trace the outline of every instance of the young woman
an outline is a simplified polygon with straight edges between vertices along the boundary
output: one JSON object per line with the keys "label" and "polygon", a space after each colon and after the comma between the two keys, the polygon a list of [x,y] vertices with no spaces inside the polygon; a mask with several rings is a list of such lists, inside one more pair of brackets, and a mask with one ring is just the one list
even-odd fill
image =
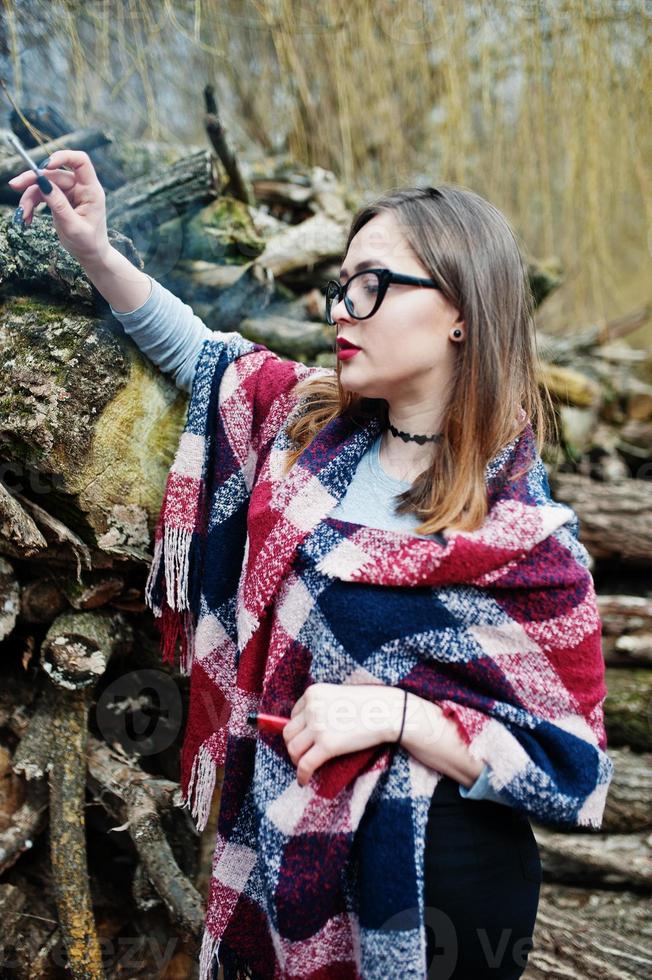
{"label": "young woman", "polygon": [[[110,248],[106,234],[103,192],[86,153],[60,150],[49,160],[50,204],[56,231],[141,348],[191,394],[187,421],[166,486],[146,595],[162,631],[163,658],[174,662],[179,640],[181,669],[191,676],[190,708],[182,756],[182,790],[200,829],[206,825],[218,765],[225,768],[200,970],[201,980],[217,975],[218,956],[226,976],[281,980],[521,977],[532,941],[542,871],[529,817],[558,826],[600,826],[611,769],[603,727],[604,673],[595,592],[575,513],[551,498],[540,451],[546,435],[529,286],[518,243],[504,216],[481,196],[460,187],[405,188],[378,199],[353,217],[339,279],[326,286],[326,313],[338,350],[336,371],[287,361],[236,333],[210,332],[184,303]],[[10,182],[20,190],[26,221],[43,195],[28,171]],[[252,710],[290,718],[279,733],[248,724]]]}

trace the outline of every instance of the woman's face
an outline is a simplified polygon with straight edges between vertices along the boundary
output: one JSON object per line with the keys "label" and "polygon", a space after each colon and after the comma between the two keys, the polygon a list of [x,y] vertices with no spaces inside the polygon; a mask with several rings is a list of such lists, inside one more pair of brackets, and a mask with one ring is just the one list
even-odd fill
{"label": "woman's face", "polygon": [[[343,388],[367,397],[384,398],[390,402],[438,402],[449,379],[457,350],[449,338],[451,329],[464,324],[457,320],[459,313],[438,289],[391,283],[380,307],[369,319],[357,320],[349,314],[343,300],[331,308],[338,340],[343,338],[360,348],[354,355],[340,360],[340,380]],[[369,221],[352,240],[342,266],[340,281],[343,285],[355,273],[357,264],[369,259],[376,267],[419,277],[430,278],[428,271],[415,256],[401,232],[400,227],[391,213],[381,213]]]}

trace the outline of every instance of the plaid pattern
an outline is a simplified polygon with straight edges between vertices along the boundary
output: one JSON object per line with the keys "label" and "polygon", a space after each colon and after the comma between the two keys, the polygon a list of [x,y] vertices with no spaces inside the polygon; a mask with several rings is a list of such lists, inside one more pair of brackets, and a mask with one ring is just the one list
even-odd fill
{"label": "plaid pattern", "polygon": [[[602,708],[605,692],[600,623],[587,552],[578,539],[578,520],[572,509],[553,500],[530,425],[491,461],[485,474],[490,510],[482,527],[473,532],[446,532],[442,541],[365,527],[328,517],[380,427],[337,418],[323,428],[285,478],[281,468],[289,443],[284,424],[303,408],[292,389],[300,378],[328,370],[288,362],[233,332],[205,341],[199,356],[185,428],[166,485],[146,595],[162,634],[162,657],[178,666],[191,677],[190,708],[182,755],[182,792],[200,830],[206,825],[218,765],[225,770],[199,977],[207,980],[216,952],[240,971],[271,980],[385,980],[386,976],[424,977],[423,851],[428,807],[440,774],[388,744],[330,759],[301,788],[281,735],[254,730],[245,720],[250,709],[286,715],[308,685],[318,682],[396,685],[437,703],[455,720],[473,756],[491,765],[491,783],[528,816],[560,827],[600,826],[612,765],[607,755]],[[529,473],[514,481],[516,472],[533,459]]]}

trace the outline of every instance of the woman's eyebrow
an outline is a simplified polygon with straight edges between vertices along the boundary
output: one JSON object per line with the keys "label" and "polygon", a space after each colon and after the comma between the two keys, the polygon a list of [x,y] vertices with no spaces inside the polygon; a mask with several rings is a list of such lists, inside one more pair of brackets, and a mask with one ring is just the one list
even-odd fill
{"label": "woman's eyebrow", "polygon": [[[353,271],[354,273],[360,271],[365,268],[376,267],[383,267],[381,260],[380,264],[377,259],[367,259],[361,261],[355,266]],[[348,278],[349,275],[346,269],[341,269],[340,274],[340,279],[344,278]]]}

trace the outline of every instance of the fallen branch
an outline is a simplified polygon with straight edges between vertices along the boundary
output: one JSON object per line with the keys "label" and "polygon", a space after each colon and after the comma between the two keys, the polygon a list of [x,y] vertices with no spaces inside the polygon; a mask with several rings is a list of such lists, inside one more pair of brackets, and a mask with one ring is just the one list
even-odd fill
{"label": "fallen branch", "polygon": [[205,124],[207,134],[229,178],[228,193],[237,199],[250,206],[255,205],[255,199],[252,191],[242,173],[235,155],[230,148],[223,125],[220,120],[213,85],[207,84],[204,89],[205,109],[206,107]]}
{"label": "fallen branch", "polygon": [[180,804],[179,789],[176,783],[149,775],[137,767],[133,760],[110,749],[103,743],[91,738],[88,759],[90,787],[108,811],[128,830],[137,850],[146,875],[165,904],[175,929],[193,955],[198,952],[203,926],[204,912],[201,896],[179,867],[161,825],[160,811]]}
{"label": "fallen branch", "polygon": [[101,949],[94,922],[87,864],[85,832],[85,800],[88,709],[91,689],[67,690],[58,688],[56,702],[57,710],[53,717],[52,762],[49,772],[50,804],[50,841],[53,883],[59,924],[68,956],[69,968],[75,980],[104,980]]}

